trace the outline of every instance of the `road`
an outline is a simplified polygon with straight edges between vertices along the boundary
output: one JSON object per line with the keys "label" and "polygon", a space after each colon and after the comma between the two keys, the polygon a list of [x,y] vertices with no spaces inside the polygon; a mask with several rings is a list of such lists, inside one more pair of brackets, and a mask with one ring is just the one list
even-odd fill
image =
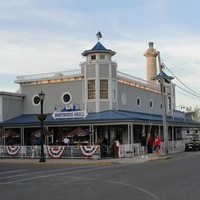
{"label": "road", "polygon": [[200,170],[199,166],[200,160],[200,152],[184,152],[173,155],[171,159],[153,161],[149,162],[134,164],[91,165],[44,164],[0,164],[0,190],[1,192],[0,199],[5,200],[61,200],[65,199],[70,200],[102,200],[127,200],[131,199],[138,200],[188,200],[199,199],[200,195],[200,191],[199,187],[200,183]]}

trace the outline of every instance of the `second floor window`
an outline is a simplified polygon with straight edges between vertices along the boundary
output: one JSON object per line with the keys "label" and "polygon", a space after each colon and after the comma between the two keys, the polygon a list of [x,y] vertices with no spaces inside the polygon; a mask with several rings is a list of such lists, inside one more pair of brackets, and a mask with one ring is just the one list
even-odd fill
{"label": "second floor window", "polygon": [[100,99],[108,99],[108,80],[100,80]]}
{"label": "second floor window", "polygon": [[100,55],[100,59],[105,59],[105,55]]}
{"label": "second floor window", "polygon": [[96,59],[96,55],[91,55],[91,60],[95,60]]}
{"label": "second floor window", "polygon": [[96,97],[95,84],[95,80],[88,80],[88,99],[95,99]]}

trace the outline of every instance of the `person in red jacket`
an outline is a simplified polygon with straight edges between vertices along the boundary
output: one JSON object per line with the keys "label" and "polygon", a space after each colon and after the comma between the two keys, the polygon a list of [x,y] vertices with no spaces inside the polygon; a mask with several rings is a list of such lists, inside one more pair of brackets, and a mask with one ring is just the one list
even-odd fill
{"label": "person in red jacket", "polygon": [[159,157],[160,153],[161,140],[158,134],[157,134],[155,139],[154,142],[154,146],[156,153],[157,157]]}

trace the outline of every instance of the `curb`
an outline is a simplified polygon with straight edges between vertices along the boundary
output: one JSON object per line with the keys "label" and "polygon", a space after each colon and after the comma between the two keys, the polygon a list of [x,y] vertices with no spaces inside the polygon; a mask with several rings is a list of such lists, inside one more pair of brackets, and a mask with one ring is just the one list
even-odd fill
{"label": "curb", "polygon": [[160,156],[162,157],[149,158],[151,159],[147,160],[147,162],[151,161],[164,160],[170,159],[172,157],[164,156]]}
{"label": "curb", "polygon": [[57,161],[53,162],[35,162],[31,161],[29,162],[21,161],[23,162],[11,161],[2,161],[4,162],[0,162],[0,165],[5,164],[28,164],[43,165],[53,164],[60,165],[106,165],[119,164],[116,162],[97,162],[99,161],[91,162],[78,161],[76,162],[77,161],[67,162],[55,162]]}

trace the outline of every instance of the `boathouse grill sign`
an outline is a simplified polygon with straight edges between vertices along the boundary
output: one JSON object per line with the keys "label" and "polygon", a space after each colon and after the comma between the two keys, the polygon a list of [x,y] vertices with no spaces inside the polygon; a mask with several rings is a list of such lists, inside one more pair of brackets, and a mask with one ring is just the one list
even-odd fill
{"label": "boathouse grill sign", "polygon": [[[60,110],[62,111],[59,112],[57,112],[55,111],[52,115],[52,117],[55,119],[59,119],[74,118],[84,118],[86,117],[88,113],[86,111],[82,111],[78,110],[76,106],[74,105],[69,105],[64,108]],[[55,109],[56,111],[56,106]]]}
{"label": "boathouse grill sign", "polygon": [[88,114],[84,111],[67,111],[63,112],[54,112],[52,115],[53,118],[56,119],[71,118],[85,118],[87,115]]}

